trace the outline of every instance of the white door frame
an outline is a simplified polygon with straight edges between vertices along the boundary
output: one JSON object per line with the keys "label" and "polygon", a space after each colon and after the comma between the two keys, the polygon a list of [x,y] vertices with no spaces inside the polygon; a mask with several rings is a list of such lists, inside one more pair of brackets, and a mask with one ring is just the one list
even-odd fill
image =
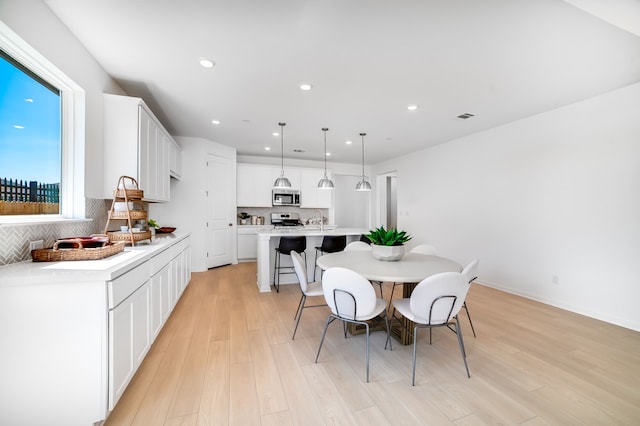
{"label": "white door frame", "polygon": [[387,218],[387,184],[386,186],[387,177],[397,177],[397,171],[391,171],[376,175],[376,213],[377,223],[376,227],[384,225],[386,228]]}

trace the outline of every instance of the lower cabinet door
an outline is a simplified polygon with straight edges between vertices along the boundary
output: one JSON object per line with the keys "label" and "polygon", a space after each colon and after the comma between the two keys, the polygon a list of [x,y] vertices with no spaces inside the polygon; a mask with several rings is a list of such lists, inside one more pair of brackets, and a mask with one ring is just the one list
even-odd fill
{"label": "lower cabinet door", "polygon": [[155,338],[159,333],[168,317],[170,309],[169,301],[170,269],[170,265],[167,264],[157,273],[151,277],[150,286],[151,310],[151,330],[152,338]]}
{"label": "lower cabinet door", "polygon": [[149,281],[147,281],[130,296],[115,307],[109,312],[109,410],[113,409],[150,347],[150,320],[150,290]]}

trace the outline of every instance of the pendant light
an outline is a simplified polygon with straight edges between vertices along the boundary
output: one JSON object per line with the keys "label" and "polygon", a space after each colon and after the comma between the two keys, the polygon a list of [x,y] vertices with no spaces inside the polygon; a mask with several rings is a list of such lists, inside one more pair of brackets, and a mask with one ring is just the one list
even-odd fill
{"label": "pendant light", "polygon": [[321,128],[324,133],[324,174],[323,178],[319,181],[317,185],[319,189],[334,189],[334,183],[327,177],[326,156],[327,158],[326,137],[326,132],[330,129],[326,128]]}
{"label": "pendant light", "polygon": [[284,135],[283,129],[286,124],[282,122],[277,124],[281,127],[280,135],[281,133],[281,175],[275,180],[274,184],[274,188],[291,188],[291,183],[288,178],[284,177]]}
{"label": "pendant light", "polygon": [[371,186],[369,182],[365,180],[364,167],[364,136],[366,136],[366,133],[360,133],[360,135],[362,139],[362,180],[357,183],[356,188],[357,191],[369,191],[371,190]]}

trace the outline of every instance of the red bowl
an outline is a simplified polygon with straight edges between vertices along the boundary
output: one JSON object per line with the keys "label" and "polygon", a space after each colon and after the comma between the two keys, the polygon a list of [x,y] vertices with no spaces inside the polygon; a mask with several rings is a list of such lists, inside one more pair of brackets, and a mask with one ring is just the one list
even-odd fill
{"label": "red bowl", "polygon": [[74,237],[59,239],[55,242],[54,248],[61,249],[93,248],[97,248],[102,247],[109,242],[108,236],[102,235],[95,235],[88,237]]}
{"label": "red bowl", "polygon": [[174,227],[161,227],[156,230],[156,233],[171,233],[175,231],[177,229]]}

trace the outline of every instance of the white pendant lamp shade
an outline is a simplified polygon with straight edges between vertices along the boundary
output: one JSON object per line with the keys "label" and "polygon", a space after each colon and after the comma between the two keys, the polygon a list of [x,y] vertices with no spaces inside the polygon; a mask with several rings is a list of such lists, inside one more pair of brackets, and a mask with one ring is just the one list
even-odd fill
{"label": "white pendant lamp shade", "polygon": [[283,158],[284,154],[284,135],[283,128],[287,124],[282,122],[277,124],[281,127],[280,135],[281,133],[281,175],[275,180],[274,184],[274,188],[291,188],[291,183],[288,178],[284,177],[284,162]]}
{"label": "white pendant lamp shade", "polygon": [[360,133],[360,135],[362,139],[362,179],[357,183],[356,187],[356,191],[369,191],[371,190],[371,186],[369,182],[365,180],[364,167],[364,136],[366,136],[366,133]]}
{"label": "white pendant lamp shade", "polygon": [[318,182],[318,188],[321,189],[334,189],[334,185],[332,181],[327,176],[326,158],[327,154],[326,143],[326,132],[330,129],[326,128],[321,128],[324,133],[324,175],[322,179]]}

